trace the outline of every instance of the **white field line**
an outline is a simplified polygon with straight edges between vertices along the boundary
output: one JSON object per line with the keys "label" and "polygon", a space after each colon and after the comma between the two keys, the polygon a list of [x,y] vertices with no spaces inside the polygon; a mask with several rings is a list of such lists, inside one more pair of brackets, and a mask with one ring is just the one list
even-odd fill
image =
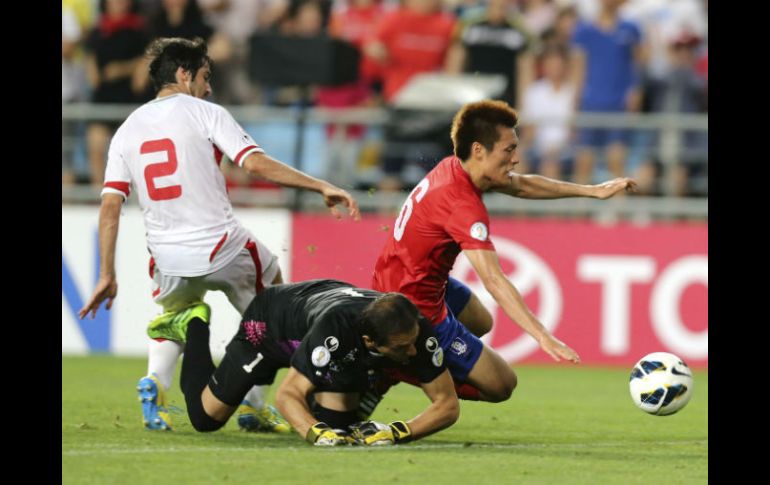
{"label": "white field line", "polygon": [[[589,443],[516,443],[504,444],[482,443],[471,443],[467,445],[463,443],[428,443],[403,446],[390,446],[368,447],[361,446],[329,447],[324,449],[331,451],[344,452],[366,451],[374,449],[396,451],[460,449],[465,448],[494,449],[583,449],[604,448],[638,444],[667,446],[674,445],[707,445],[709,440],[679,440],[677,441],[624,441]],[[185,453],[238,452],[253,452],[258,449],[266,450],[299,451],[309,449],[309,445],[282,447],[262,447],[257,443],[253,447],[191,446],[154,446],[127,448],[120,445],[106,444],[92,444],[74,449],[61,450],[63,456],[109,455],[114,454]]]}

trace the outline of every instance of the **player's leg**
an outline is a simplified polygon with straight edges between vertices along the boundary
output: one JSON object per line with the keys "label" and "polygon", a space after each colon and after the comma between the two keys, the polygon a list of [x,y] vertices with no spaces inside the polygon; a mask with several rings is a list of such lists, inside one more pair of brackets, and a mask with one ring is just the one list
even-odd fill
{"label": "player's leg", "polygon": [[163,276],[151,261],[150,274],[155,284],[153,299],[163,308],[164,312],[151,321],[147,330],[150,341],[148,349],[148,374],[140,379],[137,388],[142,406],[143,421],[146,429],[171,429],[171,421],[166,401],[166,392],[170,387],[173,377],[177,360],[184,350],[184,335],[178,333],[177,327],[186,323],[193,315],[202,314],[208,323],[209,311],[195,308],[198,303],[202,303],[202,297],[205,291],[200,289],[193,279]]}
{"label": "player's leg", "polygon": [[260,347],[256,347],[245,340],[243,326],[227,346],[225,355],[219,367],[215,369],[211,356],[209,341],[210,334],[208,325],[200,319],[194,319],[189,322],[187,329],[187,347],[182,365],[181,385],[185,398],[189,418],[195,429],[202,432],[219,430],[232,415],[248,390],[256,383],[268,383],[273,381],[277,368],[265,359]]}
{"label": "player's leg", "polygon": [[475,387],[479,393],[479,400],[490,402],[501,402],[509,399],[517,384],[517,376],[509,364],[496,352],[489,347],[485,345],[478,360],[472,368],[466,379],[466,384]]}
{"label": "player's leg", "polygon": [[504,401],[509,398],[516,385],[516,375],[508,364],[495,352],[484,344],[454,317],[450,309],[446,319],[435,328],[439,342],[444,351],[444,360],[456,384],[456,389],[459,398],[469,400],[480,400],[492,402]]}
{"label": "player's leg", "polygon": [[309,404],[311,412],[315,418],[335,429],[347,430],[349,426],[357,422],[361,421],[358,411],[359,407],[359,393],[318,392],[313,394]]}
{"label": "player's leg", "polygon": [[[231,303],[242,315],[256,294],[266,287],[283,282],[277,257],[257,239],[252,237],[237,257],[226,267],[214,274],[210,275],[207,279],[221,282],[221,287]],[[291,428],[274,407],[266,402],[269,386],[256,386],[247,393],[238,409],[238,424],[241,429],[247,431],[269,431],[281,433],[291,433]]]}
{"label": "player's leg", "polygon": [[454,278],[449,276],[446,289],[445,301],[448,307],[461,323],[476,336],[480,337],[491,331],[493,323],[492,316],[479,299],[465,284]]}

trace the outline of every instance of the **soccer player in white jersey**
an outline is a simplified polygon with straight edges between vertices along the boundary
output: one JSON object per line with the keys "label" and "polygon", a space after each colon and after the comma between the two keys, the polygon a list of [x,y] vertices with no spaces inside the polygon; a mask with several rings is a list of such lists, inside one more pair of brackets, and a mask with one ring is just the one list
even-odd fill
{"label": "soccer player in white jersey", "polygon": [[[256,294],[266,286],[283,282],[276,256],[236,220],[226,190],[224,177],[219,168],[223,154],[252,174],[280,185],[319,192],[336,218],[342,217],[335,205],[343,204],[354,219],[360,219],[359,207],[349,193],[325,181],[311,177],[268,156],[223,107],[203,100],[210,92],[211,62],[203,39],[162,38],[153,42],[148,49],[150,77],[158,93],[156,98],[135,110],[118,129],[110,144],[99,218],[100,276],[92,296],[78,314],[82,320],[90,311],[93,318],[104,300],[109,311],[117,294],[117,283],[114,260],[121,207],[133,187],[143,212],[150,258],[150,275],[156,287],[151,296],[164,310],[147,328],[150,337],[148,375],[140,380],[138,387],[145,427],[149,429],[172,429],[164,392],[170,387],[176,363],[184,348],[185,336],[162,331],[170,320],[198,318],[209,321],[208,306],[202,303],[208,290],[221,290],[241,315]],[[239,411],[239,425],[246,430],[290,432],[289,426],[264,399],[265,387],[255,387],[247,395]]]}

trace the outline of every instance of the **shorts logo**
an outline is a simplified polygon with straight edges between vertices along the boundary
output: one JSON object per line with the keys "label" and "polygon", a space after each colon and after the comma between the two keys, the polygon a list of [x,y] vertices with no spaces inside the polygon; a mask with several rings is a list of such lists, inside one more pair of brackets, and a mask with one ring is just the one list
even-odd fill
{"label": "shorts logo", "polygon": [[471,226],[470,231],[470,236],[475,239],[481,241],[486,241],[488,237],[488,230],[486,226],[483,222],[476,222]]}
{"label": "shorts logo", "polygon": [[444,350],[439,347],[433,354],[432,359],[431,358],[433,365],[440,368],[443,363],[443,351]]}
{"label": "shorts logo", "polygon": [[430,352],[434,352],[438,349],[439,345],[437,339],[434,337],[429,337],[426,341],[425,345],[427,350]]}
{"label": "shorts logo", "polygon": [[334,352],[339,346],[339,342],[337,338],[333,336],[328,336],[324,341],[324,345],[329,351],[330,352]]}
{"label": "shorts logo", "polygon": [[326,347],[322,346],[318,346],[313,349],[311,356],[311,360],[313,364],[317,367],[322,367],[326,366],[329,362],[331,356],[329,351]]}
{"label": "shorts logo", "polygon": [[460,355],[464,354],[467,350],[467,345],[463,340],[458,337],[453,341],[451,345],[451,349],[455,354]]}

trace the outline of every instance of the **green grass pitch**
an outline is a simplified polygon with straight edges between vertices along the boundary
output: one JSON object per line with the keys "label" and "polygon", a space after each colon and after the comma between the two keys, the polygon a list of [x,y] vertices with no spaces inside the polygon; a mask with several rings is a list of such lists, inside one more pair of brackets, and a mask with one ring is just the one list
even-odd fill
{"label": "green grass pitch", "polygon": [[[648,416],[633,405],[628,393],[629,369],[563,365],[536,366],[516,365],[520,383],[509,401],[496,404],[461,401],[461,418],[453,427],[409,445],[383,448],[358,447],[327,449],[311,447],[296,435],[280,436],[239,432],[233,419],[219,432],[205,434],[195,432],[183,411],[173,414],[174,432],[152,432],[142,429],[140,408],[134,385],[146,370],[145,360],[104,356],[62,357],[62,483],[127,484],[165,483],[196,484],[222,483],[275,484],[424,484],[428,485],[533,484],[705,484],[708,478],[708,372],[696,370],[694,394],[687,408],[669,417]],[[420,390],[402,383],[391,390],[372,418],[382,422],[411,418],[429,402]],[[170,394],[170,404],[185,408],[177,377]]]}

